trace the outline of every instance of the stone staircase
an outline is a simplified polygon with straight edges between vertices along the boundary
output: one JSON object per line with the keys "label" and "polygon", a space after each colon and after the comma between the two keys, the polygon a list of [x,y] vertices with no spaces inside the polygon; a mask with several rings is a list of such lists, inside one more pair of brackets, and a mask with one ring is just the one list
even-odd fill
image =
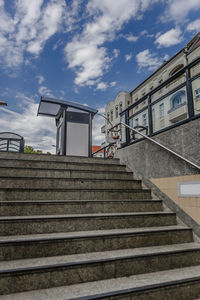
{"label": "stone staircase", "polygon": [[0,287],[0,300],[45,300],[49,299],[56,300],[72,299],[87,300],[91,299],[184,300],[197,299],[200,295],[200,244],[194,241],[192,230],[177,222],[175,214],[163,208],[162,200],[152,199],[150,190],[142,188],[141,182],[133,179],[133,174],[126,171],[125,165],[120,165],[118,160],[105,160],[97,158],[65,157],[42,155],[11,153],[0,153]]}

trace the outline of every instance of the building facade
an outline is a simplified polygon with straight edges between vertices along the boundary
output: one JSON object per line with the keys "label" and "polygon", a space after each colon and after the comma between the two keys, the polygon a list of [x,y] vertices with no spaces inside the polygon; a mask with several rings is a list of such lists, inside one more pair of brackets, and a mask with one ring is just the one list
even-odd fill
{"label": "building facade", "polygon": [[[107,119],[106,123],[102,128],[102,133],[109,135],[116,135],[108,130],[120,122],[120,116],[126,123],[135,128],[142,131],[150,136],[187,120],[200,114],[200,32],[187,44],[187,46],[180,51],[138,86],[129,93],[125,92],[120,92],[117,96],[114,101],[109,102],[106,107],[106,115]],[[129,132],[128,142],[137,140],[141,136]],[[123,138],[123,129],[121,132],[121,144],[127,143],[127,136]],[[118,126],[117,129],[120,134],[120,129]]]}

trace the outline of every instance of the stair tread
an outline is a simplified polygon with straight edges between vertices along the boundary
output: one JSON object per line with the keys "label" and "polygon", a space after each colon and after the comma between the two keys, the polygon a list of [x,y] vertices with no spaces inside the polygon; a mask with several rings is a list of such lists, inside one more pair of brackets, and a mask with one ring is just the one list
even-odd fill
{"label": "stair tread", "polygon": [[49,204],[59,203],[57,204],[64,203],[68,203],[72,204],[81,203],[103,203],[101,202],[108,203],[122,203],[122,202],[126,203],[126,202],[130,203],[134,202],[132,203],[156,202],[162,202],[162,200],[154,199],[137,199],[139,200],[126,199],[107,200],[103,199],[105,200],[22,200],[6,201],[2,201],[1,200],[0,205],[5,205],[24,204],[37,204],[39,203],[44,204],[51,203]]}
{"label": "stair tread", "polygon": [[[66,169],[67,168],[58,168],[60,169],[52,168],[35,168],[29,167],[9,166],[8,167],[4,166],[0,166],[0,170],[4,169],[8,170],[9,169],[14,170],[12,169],[22,170],[26,170],[43,171],[48,171],[65,172],[70,171],[74,172],[91,173],[101,173],[110,174],[114,173],[125,174],[133,174],[133,172],[131,171],[117,170],[119,171],[113,170],[115,171],[111,170],[100,171],[98,170],[91,170],[90,168],[86,169],[71,169],[70,167]],[[121,166],[120,164],[119,166]],[[1,176],[3,176],[2,174]]]}
{"label": "stair tread", "polygon": [[68,239],[75,238],[80,238],[97,236],[116,235],[130,234],[145,233],[158,232],[162,232],[168,230],[168,231],[185,230],[191,230],[191,229],[185,226],[179,225],[170,225],[172,226],[150,227],[135,228],[121,229],[104,230],[88,231],[83,231],[58,233],[38,234],[23,235],[5,236],[0,236],[0,243],[3,243],[17,241],[15,242],[22,241],[27,241],[42,240],[59,239],[70,238]]}
{"label": "stair tread", "polygon": [[[89,181],[100,181],[100,182],[104,181],[108,182],[108,179],[94,178],[77,178],[79,177],[73,178],[64,178],[66,177],[61,178],[43,177],[37,178],[39,177],[26,177],[28,176],[22,177],[21,176],[15,177],[3,176],[2,178],[0,175],[0,179],[3,180],[14,180],[25,181],[23,180],[32,181],[34,178],[34,181],[54,181]],[[112,181],[116,182],[120,181],[125,182],[141,182],[141,180],[133,179],[125,179],[121,178],[123,179],[109,179],[109,181]]]}
{"label": "stair tread", "polygon": [[200,266],[194,266],[192,267],[188,267],[156,272],[117,278],[90,282],[78,284],[76,284],[69,286],[63,286],[55,288],[37,290],[28,292],[17,293],[8,295],[0,296],[0,300],[56,300],[70,300],[78,298],[86,297],[85,299],[89,299],[87,296],[97,295],[95,299],[99,299],[102,294],[109,293],[118,292],[133,289],[137,290],[142,289],[149,288],[152,286],[156,286],[169,285],[176,281],[182,281],[198,279],[200,275]]}
{"label": "stair tread", "polygon": [[75,265],[79,264],[95,262],[100,262],[104,260],[111,260],[135,257],[164,254],[177,252],[181,251],[200,250],[200,243],[196,243],[192,242],[193,243],[178,244],[159,246],[148,247],[118,250],[99,252],[95,252],[69,255],[48,257],[27,259],[22,259],[10,261],[6,261],[0,262],[0,273],[5,272],[9,272],[25,270],[31,271],[29,270],[32,268],[36,269],[41,268],[45,268],[71,265],[75,264]]}
{"label": "stair tread", "polygon": [[61,159],[57,156],[53,157],[53,159],[43,159],[47,157],[44,156],[42,160],[41,157],[38,156],[29,158],[27,157],[23,157],[23,156],[18,158],[14,157],[14,158],[9,157],[7,158],[3,158],[0,153],[0,161],[14,161],[33,162],[45,162],[49,163],[50,162],[76,164],[87,164],[92,165],[90,164],[107,165],[112,165],[110,166],[117,165],[121,165],[119,161],[119,159],[109,160],[101,158],[89,158],[81,157],[80,161],[75,159],[77,158],[75,157],[74,156],[74,160],[68,160],[64,158],[68,156],[66,156]]}
{"label": "stair tread", "polygon": [[31,220],[36,219],[34,220],[41,219],[53,219],[72,218],[85,218],[104,217],[112,217],[129,216],[133,216],[152,215],[174,215],[175,213],[168,211],[157,211],[155,212],[137,212],[117,213],[102,213],[82,214],[74,214],[54,215],[43,215],[23,216],[10,216],[0,217],[0,221],[4,221],[4,222],[8,221],[27,220]]}

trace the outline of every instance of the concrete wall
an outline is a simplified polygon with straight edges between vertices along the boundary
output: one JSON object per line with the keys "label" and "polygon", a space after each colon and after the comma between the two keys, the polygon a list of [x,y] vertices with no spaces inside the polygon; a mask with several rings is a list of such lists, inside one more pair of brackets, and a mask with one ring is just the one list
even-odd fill
{"label": "concrete wall", "polygon": [[[127,147],[117,150],[115,157],[120,158],[121,163],[126,164],[129,169],[133,171],[136,178],[159,178],[175,176],[180,176],[192,174],[199,174],[198,170],[158,146],[147,140],[143,140]],[[173,150],[185,157],[200,165],[200,118],[155,136],[153,138]]]}

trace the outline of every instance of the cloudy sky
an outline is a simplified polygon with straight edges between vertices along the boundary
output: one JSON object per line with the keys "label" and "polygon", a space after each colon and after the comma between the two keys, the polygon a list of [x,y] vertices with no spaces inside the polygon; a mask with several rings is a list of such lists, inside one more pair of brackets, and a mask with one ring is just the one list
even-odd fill
{"label": "cloudy sky", "polygon": [[[27,144],[37,149],[55,151],[52,146],[55,142],[55,123],[54,119],[36,116],[39,101],[41,95],[79,102],[97,108],[102,112],[107,102],[114,99],[119,91],[131,91],[163,63],[186,45],[191,38],[200,30],[200,0],[70,0],[0,0],[0,99],[9,103],[6,108],[0,107],[0,131],[13,131],[24,136]],[[100,128],[104,120],[98,117],[94,121],[94,131],[93,144],[100,144],[102,137],[100,133]]]}

